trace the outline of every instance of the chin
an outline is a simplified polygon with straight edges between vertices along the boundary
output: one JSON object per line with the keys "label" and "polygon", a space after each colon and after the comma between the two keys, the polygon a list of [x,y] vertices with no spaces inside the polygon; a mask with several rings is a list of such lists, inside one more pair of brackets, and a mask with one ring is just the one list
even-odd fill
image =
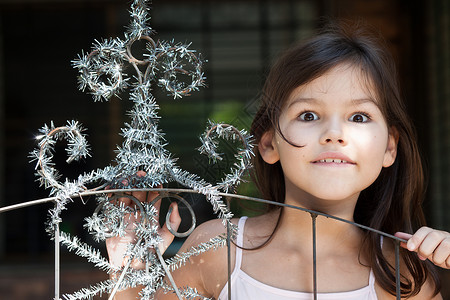
{"label": "chin", "polygon": [[350,192],[346,193],[344,192],[340,192],[332,191],[334,192],[324,193],[322,192],[317,194],[316,198],[323,201],[331,201],[335,202],[340,201],[357,200],[359,195],[359,191],[358,193]]}
{"label": "chin", "polygon": [[350,202],[355,205],[361,190],[356,186],[346,186],[341,182],[337,183],[333,182],[326,184],[315,184],[313,183],[303,186],[288,185],[286,191],[286,197],[290,194],[293,200],[303,206],[309,206],[306,208],[319,207],[326,207],[332,205],[341,204],[344,202]]}
{"label": "chin", "polygon": [[321,192],[313,193],[309,194],[311,198],[309,202],[320,210],[320,207],[326,208],[327,207],[337,205],[341,205],[345,202],[354,205],[359,197],[359,192],[356,193],[352,192],[336,192],[336,190],[332,191],[324,190],[319,191]]}

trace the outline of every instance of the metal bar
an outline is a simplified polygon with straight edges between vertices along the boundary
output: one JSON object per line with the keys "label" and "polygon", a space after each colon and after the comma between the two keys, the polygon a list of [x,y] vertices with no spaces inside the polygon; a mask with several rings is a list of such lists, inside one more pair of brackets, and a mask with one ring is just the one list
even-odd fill
{"label": "metal bar", "polygon": [[397,300],[401,300],[401,293],[400,274],[400,243],[399,241],[395,241],[395,262],[396,282],[396,298]]}
{"label": "metal bar", "polygon": [[227,223],[227,252],[228,276],[227,281],[228,279],[228,300],[231,300],[231,272],[232,274],[231,265],[231,234],[230,225],[231,224]]}
{"label": "metal bar", "polygon": [[217,193],[221,196],[226,196],[234,198],[238,198],[243,200],[247,200],[256,202],[284,207],[290,208],[307,212],[311,214],[315,214],[319,216],[323,216],[329,218],[346,223],[350,224],[369,231],[374,232],[381,235],[396,241],[403,242],[407,243],[407,240],[402,239],[390,234],[377,230],[367,226],[350,221],[345,219],[320,212],[304,208],[288,204],[257,198],[239,195],[236,195],[224,193]]}
{"label": "metal bar", "polygon": [[167,277],[169,280],[171,284],[174,289],[175,294],[177,295],[178,299],[182,300],[183,298],[180,293],[178,289],[170,271],[158,247],[156,247],[155,250],[163,268]]}
{"label": "metal bar", "polygon": [[56,201],[56,197],[50,197],[52,198],[47,198],[36,200],[25,202],[8,206],[0,208],[0,213],[3,213],[9,211],[27,207],[41,204],[49,202],[54,202]]}
{"label": "metal bar", "polygon": [[[395,236],[372,228],[367,226],[334,216],[296,206],[263,199],[245,196],[226,193],[218,193],[219,196],[234,198],[267,204],[290,208],[322,216],[353,225],[358,227],[381,235],[396,241],[402,242],[406,242],[408,241]],[[157,192],[189,193],[198,194],[202,194],[198,191],[187,189],[157,188],[148,188],[144,189],[140,188],[141,189],[127,189],[95,190],[90,190],[69,196],[75,198],[83,196],[87,196],[120,192],[150,191]],[[39,200],[31,201],[16,205],[0,208],[0,213],[10,210],[39,204],[47,202],[56,201],[56,197],[52,197]]]}
{"label": "metal bar", "polygon": [[55,243],[54,248],[55,246],[55,296],[54,300],[58,300],[61,298],[59,297],[60,291],[60,234],[59,223],[58,223],[56,224],[55,225],[55,238],[54,236]]}
{"label": "metal bar", "polygon": [[315,214],[311,213],[312,222],[312,226],[313,250],[313,286],[314,300],[317,300],[317,267],[316,263],[317,263],[316,234],[316,224],[317,214]]}
{"label": "metal bar", "polygon": [[131,264],[132,258],[128,259],[127,263],[124,267],[112,291],[109,296],[108,300],[113,300],[118,290],[120,285],[123,280],[128,269]]}
{"label": "metal bar", "polygon": [[[231,260],[231,229],[230,222],[227,222],[227,273],[228,271],[227,277],[228,285],[227,283],[228,295],[228,300],[231,300],[231,275],[232,271]],[[227,197],[227,208],[230,209],[230,198]]]}

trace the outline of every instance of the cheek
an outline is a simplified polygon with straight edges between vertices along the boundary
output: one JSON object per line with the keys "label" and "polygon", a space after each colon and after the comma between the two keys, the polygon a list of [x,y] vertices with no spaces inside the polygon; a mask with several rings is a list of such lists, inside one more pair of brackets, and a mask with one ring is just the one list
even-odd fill
{"label": "cheek", "polygon": [[290,138],[285,137],[296,145],[306,146],[308,145],[312,145],[319,142],[320,132],[317,128],[310,127],[312,128],[303,129],[295,131],[294,130],[295,134],[290,134]]}
{"label": "cheek", "polygon": [[289,122],[285,120],[280,120],[280,130],[282,134],[286,141],[292,144],[300,146],[304,146],[314,141],[317,141],[318,134],[321,134],[317,126],[302,124],[296,121]]}
{"label": "cheek", "polygon": [[376,127],[370,128],[370,127],[366,129],[368,130],[360,131],[355,130],[352,134],[351,144],[355,146],[354,150],[357,156],[373,168],[378,169],[377,165],[383,166],[382,165],[384,161],[384,156],[387,148],[388,142],[388,133],[382,128]]}
{"label": "cheek", "polygon": [[374,134],[371,130],[361,130],[356,129],[352,130],[350,135],[352,138],[354,143],[360,147],[365,147],[370,148],[379,143],[379,138],[378,134]]}
{"label": "cheek", "polygon": [[384,159],[385,154],[387,150],[388,140],[388,136],[384,134],[380,133],[381,134],[374,134],[370,135],[362,136],[358,140],[360,154],[361,153],[367,157],[367,158],[372,160],[371,164],[382,164]]}

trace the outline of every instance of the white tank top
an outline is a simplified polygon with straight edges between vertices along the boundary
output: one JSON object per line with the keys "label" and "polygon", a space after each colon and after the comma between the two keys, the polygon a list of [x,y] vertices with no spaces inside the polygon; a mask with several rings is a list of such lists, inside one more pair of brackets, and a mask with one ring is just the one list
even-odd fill
{"label": "white tank top", "polygon": [[[259,281],[251,277],[241,270],[242,254],[243,250],[236,246],[236,260],[234,269],[231,275],[231,300],[249,300],[253,299],[262,300],[311,300],[315,297],[312,293],[300,292],[282,289],[270,286]],[[328,293],[318,293],[318,300],[340,299],[341,300],[377,300],[376,292],[374,288],[375,278],[371,269],[369,279],[369,285],[360,289],[348,292]],[[238,228],[237,245],[243,248],[243,235],[245,223],[247,217],[243,217],[239,219]],[[228,281],[219,295],[219,300],[228,300]]]}

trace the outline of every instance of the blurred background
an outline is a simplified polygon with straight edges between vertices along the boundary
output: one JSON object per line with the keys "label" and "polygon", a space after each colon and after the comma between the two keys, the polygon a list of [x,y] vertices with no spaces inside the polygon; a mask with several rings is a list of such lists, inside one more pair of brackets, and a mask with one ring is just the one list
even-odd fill
{"label": "blurred background", "polygon": [[[196,0],[154,0],[151,12],[151,26],[155,31],[154,39],[193,43],[189,47],[198,51],[208,62],[205,67],[207,87],[189,97],[175,100],[156,87],[154,93],[160,105],[161,127],[169,143],[167,149],[173,153],[181,167],[210,181],[216,180],[233,162],[230,154],[221,165],[212,166],[194,150],[201,145],[197,137],[206,129],[208,119],[230,123],[239,128],[248,128],[257,104],[256,98],[270,65],[280,52],[297,41],[313,34],[323,21],[323,17],[361,20],[382,34],[386,39],[398,65],[403,94],[417,130],[429,181],[425,209],[429,225],[450,231],[450,101],[450,2],[446,0],[252,0],[245,1]],[[82,51],[89,52],[94,41],[113,37],[123,38],[124,27],[129,23],[129,0],[0,0],[0,207],[47,197],[49,193],[36,182],[34,166],[29,161],[28,153],[36,147],[35,137],[43,124],[65,125],[67,120],[78,120],[86,128],[93,158],[67,166],[63,151],[56,151],[56,166],[67,178],[74,178],[78,174],[108,165],[115,156],[114,148],[121,143],[120,129],[127,120],[126,112],[131,106],[126,96],[106,102],[94,102],[91,97],[77,89],[77,71],[71,67],[71,62]],[[0,299],[49,299],[53,297],[53,245],[44,230],[50,203],[0,214]],[[70,293],[105,279],[105,274],[66,250],[62,250],[62,266],[61,287],[63,293]],[[96,245],[82,227],[83,220],[95,210],[95,199],[85,199],[84,203],[78,200],[68,206],[70,212],[63,214],[62,229],[80,237],[104,251],[103,245]],[[214,217],[208,204],[198,197],[190,198],[201,222]],[[450,299],[450,271],[444,271],[444,299]],[[254,195],[254,188],[247,184],[240,188],[239,193]],[[250,213],[254,207],[234,204],[241,213]]]}

